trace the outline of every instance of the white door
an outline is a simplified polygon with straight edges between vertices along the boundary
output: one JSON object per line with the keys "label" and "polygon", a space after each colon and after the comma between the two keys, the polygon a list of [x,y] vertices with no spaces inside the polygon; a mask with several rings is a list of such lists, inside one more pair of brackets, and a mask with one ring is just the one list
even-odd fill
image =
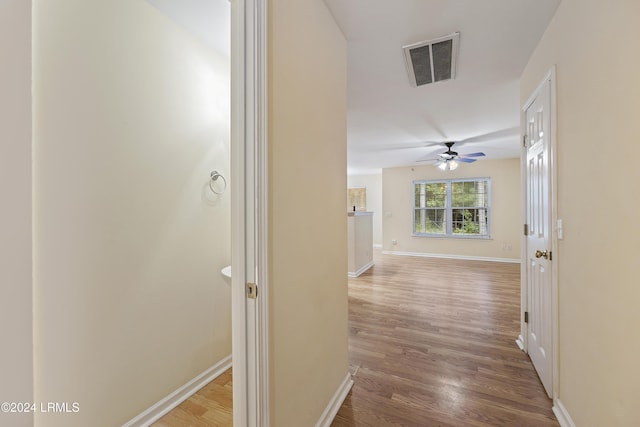
{"label": "white door", "polygon": [[552,332],[552,298],[551,207],[549,154],[550,150],[550,83],[548,80],[540,89],[535,99],[525,112],[526,188],[526,210],[528,230],[526,234],[527,289],[528,335],[527,351],[547,393],[551,398],[552,390],[553,359],[552,352],[553,339]]}

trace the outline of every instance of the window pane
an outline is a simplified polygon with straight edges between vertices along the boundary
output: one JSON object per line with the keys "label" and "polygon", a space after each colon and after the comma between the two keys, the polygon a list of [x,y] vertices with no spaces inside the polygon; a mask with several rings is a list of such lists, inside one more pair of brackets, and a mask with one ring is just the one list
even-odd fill
{"label": "window pane", "polygon": [[447,184],[444,182],[436,182],[432,183],[420,183],[414,185],[414,208],[421,208],[430,207],[443,208],[446,204]]}
{"label": "window pane", "polygon": [[453,219],[452,226],[453,233],[458,234],[483,235],[487,235],[487,220],[486,209],[470,209],[452,209],[452,216]]}
{"label": "window pane", "polygon": [[[415,208],[424,207],[424,184],[416,184],[414,187],[414,206]],[[422,201],[422,206],[421,204]]]}
{"label": "window pane", "polygon": [[414,213],[415,217],[414,232],[416,233],[439,234],[446,234],[446,211],[443,209],[416,209]]}
{"label": "window pane", "polygon": [[476,182],[465,182],[465,202],[464,206],[472,207],[477,206],[477,202],[476,198],[477,194]]}
{"label": "window pane", "polygon": [[488,207],[488,180],[482,180],[478,181],[452,182],[452,206],[460,208],[463,207]]}
{"label": "window pane", "polygon": [[427,207],[444,207],[446,203],[446,191],[447,193],[446,183],[442,182],[436,183],[429,183],[425,185],[426,189],[427,199]]}
{"label": "window pane", "polygon": [[[464,206],[464,194],[460,191],[456,192],[452,190],[452,206],[455,207],[459,207]],[[456,184],[460,184],[458,183],[454,183],[451,185]],[[457,187],[461,188],[461,185]]]}
{"label": "window pane", "polygon": [[475,192],[475,184],[477,184],[473,181],[463,182],[464,186],[464,193],[467,194],[474,194]]}
{"label": "window pane", "polygon": [[479,209],[477,210],[478,214],[477,222],[479,227],[479,234],[482,235],[488,235],[488,210],[483,208],[484,209]]}

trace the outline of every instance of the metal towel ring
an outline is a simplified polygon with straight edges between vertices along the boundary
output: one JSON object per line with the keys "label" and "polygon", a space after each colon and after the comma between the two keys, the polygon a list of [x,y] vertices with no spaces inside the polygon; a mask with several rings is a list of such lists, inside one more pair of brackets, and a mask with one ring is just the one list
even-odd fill
{"label": "metal towel ring", "polygon": [[[211,190],[214,194],[220,195],[224,193],[227,187],[227,182],[224,176],[219,173],[219,172],[214,170],[213,172],[212,170],[210,177],[209,186]],[[218,180],[218,178],[222,178],[224,185],[223,189],[220,191],[216,191],[214,188],[214,182]]]}

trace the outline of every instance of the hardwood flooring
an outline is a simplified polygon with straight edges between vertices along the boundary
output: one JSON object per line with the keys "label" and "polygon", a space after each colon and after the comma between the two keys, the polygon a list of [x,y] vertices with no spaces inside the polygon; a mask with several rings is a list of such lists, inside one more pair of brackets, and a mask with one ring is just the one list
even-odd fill
{"label": "hardwood flooring", "polygon": [[[354,426],[458,427],[465,426],[559,426],[551,410],[551,402],[547,397],[526,354],[520,351],[514,342],[519,332],[519,266],[513,264],[392,256],[377,253],[374,267],[358,278],[349,279],[350,364],[357,369],[354,386],[333,422],[333,427]],[[231,370],[229,370],[157,422],[154,427],[179,427],[232,426]]]}
{"label": "hardwood flooring", "polygon": [[224,373],[201,389],[195,394],[175,408],[151,426],[156,427],[233,427],[232,410],[232,370],[230,369]]}
{"label": "hardwood flooring", "polygon": [[331,425],[336,427],[347,426],[558,426],[548,399],[529,359],[514,343],[519,331],[520,290],[518,265],[499,263],[396,256],[377,254],[374,267],[357,278],[349,280],[350,365],[357,369],[354,386]]}

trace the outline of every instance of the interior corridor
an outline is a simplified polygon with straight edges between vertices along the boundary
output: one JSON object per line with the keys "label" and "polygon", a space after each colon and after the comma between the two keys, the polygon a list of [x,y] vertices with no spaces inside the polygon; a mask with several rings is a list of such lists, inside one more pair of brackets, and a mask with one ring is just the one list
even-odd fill
{"label": "interior corridor", "polygon": [[350,365],[356,370],[355,384],[334,421],[333,426],[537,426],[559,426],[551,410],[552,402],[547,397],[528,357],[514,344],[519,332],[520,286],[520,266],[516,264],[398,256],[375,253],[375,266],[357,278],[349,280]]}

